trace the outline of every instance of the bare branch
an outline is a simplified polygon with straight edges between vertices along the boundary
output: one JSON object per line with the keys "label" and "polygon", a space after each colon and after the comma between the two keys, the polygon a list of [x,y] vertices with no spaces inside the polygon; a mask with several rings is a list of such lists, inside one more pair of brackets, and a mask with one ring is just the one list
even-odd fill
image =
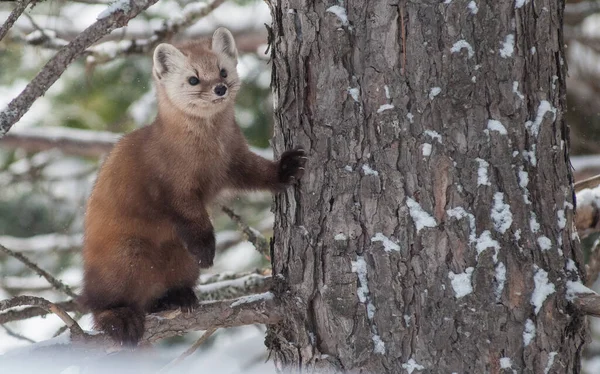
{"label": "bare branch", "polygon": [[19,306],[35,306],[41,308],[58,316],[68,327],[73,337],[77,338],[81,338],[86,335],[76,321],[71,318],[66,311],[56,304],[52,303],[45,299],[39,297],[29,296],[18,296],[13,298],[1,301],[0,302],[0,311]]}
{"label": "bare branch", "polygon": [[[27,319],[35,317],[44,316],[50,313],[48,310],[39,307],[33,306],[35,307],[30,307],[19,310],[10,310],[0,314],[0,325],[5,323]],[[77,311],[81,312],[85,311],[83,307],[73,300],[69,301],[56,303],[54,304],[57,305],[66,312]]]}
{"label": "bare branch", "polygon": [[179,363],[192,354],[207,340],[212,336],[217,329],[216,328],[212,328],[205,331],[201,337],[191,346],[184,352],[179,356],[172,361],[161,369],[158,373],[164,373],[169,371]]}
{"label": "bare branch", "polygon": [[575,193],[587,188],[592,188],[597,187],[600,183],[600,175],[597,175],[592,177],[578,182],[574,184],[574,189]]}
{"label": "bare branch", "polygon": [[572,303],[582,312],[587,315],[595,316],[600,318],[600,295],[593,293],[587,294],[577,294]]}
{"label": "bare branch", "polygon": [[65,284],[61,281],[57,279],[47,272],[35,264],[22,254],[12,251],[1,245],[0,246],[0,251],[10,256],[15,258],[20,261],[28,267],[44,278],[56,289],[64,293],[73,298],[77,298],[77,295],[72,291],[70,287]]}
{"label": "bare branch", "polygon": [[269,241],[257,230],[249,226],[243,221],[241,217],[234,212],[229,208],[225,206],[221,206],[222,210],[233,220],[247,237],[250,242],[255,246],[256,250],[264,256],[270,259],[270,248]]}
{"label": "bare branch", "polygon": [[0,112],[0,139],[4,136],[10,129],[29,109],[35,100],[45,93],[73,61],[85,51],[88,47],[113,30],[126,24],[131,19],[158,0],[129,0],[129,3],[122,1],[123,6],[119,8],[114,8],[112,12],[108,12],[99,16],[97,21],[85,30],[70,43],[59,51],[55,55],[17,97],[10,102],[7,108]]}
{"label": "bare branch", "polygon": [[272,293],[267,292],[262,294],[247,296],[232,300],[200,303],[193,313],[187,314],[183,313],[179,310],[165,312],[160,314],[146,316],[146,331],[142,340],[148,344],[164,338],[180,335],[184,332],[206,330],[213,328],[222,328],[255,324],[273,324],[280,321],[283,314]]}
{"label": "bare branch", "polygon": [[11,13],[8,18],[5,22],[0,28],[0,41],[2,40],[16,21],[22,14],[30,3],[32,3],[32,0],[21,0],[18,1],[15,9]]}
{"label": "bare branch", "polygon": [[[0,139],[0,146],[8,148],[21,148],[30,152],[34,152],[57,148],[67,154],[88,157],[99,157],[108,153],[123,134],[109,132],[105,132],[57,127],[47,127],[43,128],[21,128],[13,131]],[[268,159],[273,159],[272,151],[268,149],[251,148],[252,151]]]}

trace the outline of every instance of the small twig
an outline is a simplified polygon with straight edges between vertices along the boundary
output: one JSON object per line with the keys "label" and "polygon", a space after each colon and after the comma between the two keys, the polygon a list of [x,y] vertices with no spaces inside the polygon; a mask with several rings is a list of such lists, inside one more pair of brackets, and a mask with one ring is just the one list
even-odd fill
{"label": "small twig", "polygon": [[191,346],[184,352],[179,356],[162,368],[158,373],[164,373],[168,372],[179,363],[191,355],[205,342],[213,335],[217,328],[212,328],[205,331],[203,335]]}
{"label": "small twig", "polygon": [[26,341],[30,343],[37,343],[34,340],[22,335],[15,332],[10,329],[6,326],[5,325],[1,325],[8,335],[17,339]]}
{"label": "small twig", "polygon": [[65,284],[61,281],[57,279],[44,270],[40,268],[26,257],[19,253],[12,251],[1,245],[0,246],[0,250],[6,254],[15,258],[20,261],[28,267],[44,278],[56,289],[63,292],[69,296],[73,298],[78,298],[77,294],[72,291],[70,287]]}
{"label": "small twig", "polygon": [[574,184],[574,189],[575,193],[587,188],[592,188],[597,187],[600,183],[600,175],[597,175],[578,182]]}
{"label": "small twig", "polygon": [[247,237],[249,241],[253,244],[258,252],[268,259],[270,259],[270,248],[269,241],[257,230],[249,226],[244,222],[243,222],[242,218],[229,208],[225,206],[221,206],[222,210],[233,220]]}
{"label": "small twig", "polygon": [[12,11],[8,18],[5,22],[0,28],[0,41],[2,40],[16,21],[20,17],[27,7],[33,0],[22,0],[17,2],[16,8]]}
{"label": "small twig", "polygon": [[35,306],[46,310],[58,316],[70,330],[73,337],[82,337],[86,335],[74,319],[64,310],[60,306],[40,297],[28,296],[18,296],[13,298],[1,301],[0,302],[0,311],[19,306]]}
{"label": "small twig", "polygon": [[[66,325],[62,325],[53,335],[53,337],[57,337],[67,330],[69,327]],[[73,318],[75,321],[79,321],[84,314],[79,312],[75,312],[75,314]]]}

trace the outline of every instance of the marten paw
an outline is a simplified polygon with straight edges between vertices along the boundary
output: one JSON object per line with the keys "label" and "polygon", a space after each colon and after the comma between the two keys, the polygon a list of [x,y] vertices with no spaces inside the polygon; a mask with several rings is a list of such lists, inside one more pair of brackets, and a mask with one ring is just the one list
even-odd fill
{"label": "marten paw", "polygon": [[179,308],[185,313],[191,313],[198,304],[198,299],[191,287],[184,287],[183,288],[171,289],[163,296],[155,302],[150,311],[152,313]]}
{"label": "marten paw", "polygon": [[287,185],[296,183],[304,174],[304,169],[307,159],[305,152],[302,148],[296,148],[296,149],[285,151],[280,158],[278,168],[278,177],[280,183]]}
{"label": "marten paw", "polygon": [[207,268],[212,267],[216,251],[215,237],[213,232],[206,232],[201,235],[197,242],[190,246],[190,252],[195,256],[198,261],[200,268]]}
{"label": "marten paw", "polygon": [[129,346],[136,346],[139,341],[142,337],[144,333],[144,323],[145,317],[143,312],[137,308],[129,307],[119,307],[94,313],[95,327],[103,331],[118,343]]}

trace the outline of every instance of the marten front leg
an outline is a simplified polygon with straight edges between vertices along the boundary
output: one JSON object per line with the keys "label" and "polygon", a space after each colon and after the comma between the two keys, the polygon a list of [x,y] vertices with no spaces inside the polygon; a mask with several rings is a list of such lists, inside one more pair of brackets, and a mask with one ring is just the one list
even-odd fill
{"label": "marten front leg", "polygon": [[216,251],[214,229],[207,212],[200,204],[189,204],[195,208],[194,216],[189,218],[181,216],[177,219],[175,224],[177,233],[186,248],[198,261],[200,268],[208,268],[212,266]]}
{"label": "marten front leg", "polygon": [[267,189],[273,191],[279,191],[283,189],[287,186],[295,183],[302,177],[307,158],[303,149],[297,147],[296,149],[285,151],[279,160],[275,162],[259,156],[249,150],[237,154],[230,167],[229,173],[230,185],[235,188],[242,189]]}

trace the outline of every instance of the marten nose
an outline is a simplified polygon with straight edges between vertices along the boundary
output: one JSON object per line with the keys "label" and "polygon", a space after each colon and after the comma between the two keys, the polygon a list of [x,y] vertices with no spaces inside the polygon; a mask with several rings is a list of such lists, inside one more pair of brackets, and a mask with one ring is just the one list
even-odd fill
{"label": "marten nose", "polygon": [[218,96],[222,96],[225,95],[226,91],[227,91],[227,87],[223,85],[219,85],[215,87],[214,91]]}

